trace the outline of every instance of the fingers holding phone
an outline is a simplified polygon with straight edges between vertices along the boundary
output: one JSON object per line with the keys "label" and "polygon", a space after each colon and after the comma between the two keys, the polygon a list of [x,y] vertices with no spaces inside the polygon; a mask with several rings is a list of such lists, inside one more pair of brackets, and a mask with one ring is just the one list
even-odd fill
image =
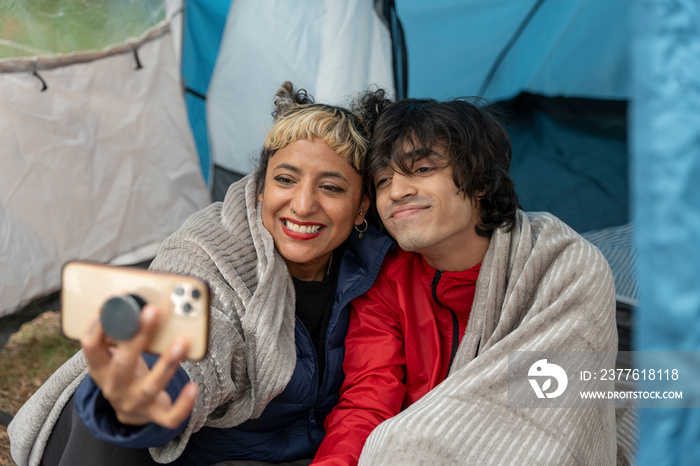
{"label": "fingers holding phone", "polygon": [[[209,288],[203,281],[190,277],[131,268],[109,266],[83,262],[71,262],[64,266],[62,277],[61,310],[63,332],[69,338],[80,339],[93,379],[114,409],[121,423],[139,425],[154,422],[168,428],[174,428],[186,419],[193,408],[199,386],[191,382],[184,387],[177,399],[173,401],[165,390],[184,358],[199,359],[205,355],[208,344]],[[162,355],[150,370],[142,356],[144,352]]]}
{"label": "fingers holding phone", "polygon": [[81,341],[91,376],[113,408],[119,422],[131,425],[142,425],[153,422],[168,428],[174,428],[184,421],[192,410],[198,391],[197,384],[190,382],[183,389],[177,399],[173,401],[165,390],[187,353],[188,343],[186,339],[176,338],[150,370],[141,355],[149,345],[158,322],[158,310],[153,306],[146,306],[141,316],[139,330],[130,340],[115,342],[106,336],[99,321],[89,327]]}
{"label": "fingers holding phone", "polygon": [[136,332],[129,340],[115,341],[107,335],[100,320],[95,320],[90,326],[80,340],[93,379],[102,389],[107,399],[115,398],[111,393],[145,376],[149,370],[141,355],[149,345],[157,323],[158,315],[157,307],[146,306],[139,320]]}

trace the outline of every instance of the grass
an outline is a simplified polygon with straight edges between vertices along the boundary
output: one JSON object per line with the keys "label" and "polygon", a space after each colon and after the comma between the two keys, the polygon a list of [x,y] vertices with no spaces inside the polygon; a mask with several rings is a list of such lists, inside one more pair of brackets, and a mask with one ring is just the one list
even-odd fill
{"label": "grass", "polygon": [[[33,320],[24,324],[19,331],[12,335],[5,346],[0,352],[0,410],[13,415],[59,366],[76,353],[79,348],[79,343],[67,339],[60,333],[60,317],[57,311],[49,311],[41,314]],[[0,425],[0,465],[14,464],[10,456],[9,440],[5,426]]]}

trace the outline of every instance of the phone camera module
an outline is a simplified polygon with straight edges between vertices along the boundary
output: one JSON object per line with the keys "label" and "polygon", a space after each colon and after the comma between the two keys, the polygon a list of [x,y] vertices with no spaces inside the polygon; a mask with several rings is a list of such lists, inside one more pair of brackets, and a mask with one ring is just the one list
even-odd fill
{"label": "phone camera module", "polygon": [[174,307],[174,314],[181,316],[192,317],[198,315],[200,310],[201,304],[199,300],[202,296],[202,291],[191,284],[185,283],[178,283],[173,287],[171,297]]}

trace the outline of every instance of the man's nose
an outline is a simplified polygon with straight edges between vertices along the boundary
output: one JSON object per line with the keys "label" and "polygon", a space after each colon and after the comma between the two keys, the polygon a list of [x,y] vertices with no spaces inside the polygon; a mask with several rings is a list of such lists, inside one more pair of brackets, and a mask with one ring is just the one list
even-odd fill
{"label": "man's nose", "polygon": [[390,189],[390,195],[392,199],[396,201],[415,195],[417,191],[415,184],[413,181],[413,177],[397,172],[392,178]]}

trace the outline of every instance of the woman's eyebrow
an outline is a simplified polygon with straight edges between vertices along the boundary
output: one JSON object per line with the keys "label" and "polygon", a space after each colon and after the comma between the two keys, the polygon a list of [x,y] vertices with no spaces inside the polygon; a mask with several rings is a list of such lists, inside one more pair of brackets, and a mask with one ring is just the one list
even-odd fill
{"label": "woman's eyebrow", "polygon": [[273,170],[282,169],[287,169],[295,172],[301,174],[302,170],[296,166],[285,163],[281,163],[273,168]]}
{"label": "woman's eyebrow", "polygon": [[[342,180],[348,182],[347,178],[343,174],[339,172],[331,171],[323,171],[318,174],[318,178],[328,177],[337,178]],[[290,164],[285,163],[281,163],[273,168],[273,170],[282,169],[286,169],[294,172],[300,174],[304,173],[300,168]]]}
{"label": "woman's eyebrow", "polygon": [[328,171],[324,171],[319,173],[319,178],[327,177],[331,177],[340,179],[347,182],[348,181],[345,176],[344,176],[339,172]]}

